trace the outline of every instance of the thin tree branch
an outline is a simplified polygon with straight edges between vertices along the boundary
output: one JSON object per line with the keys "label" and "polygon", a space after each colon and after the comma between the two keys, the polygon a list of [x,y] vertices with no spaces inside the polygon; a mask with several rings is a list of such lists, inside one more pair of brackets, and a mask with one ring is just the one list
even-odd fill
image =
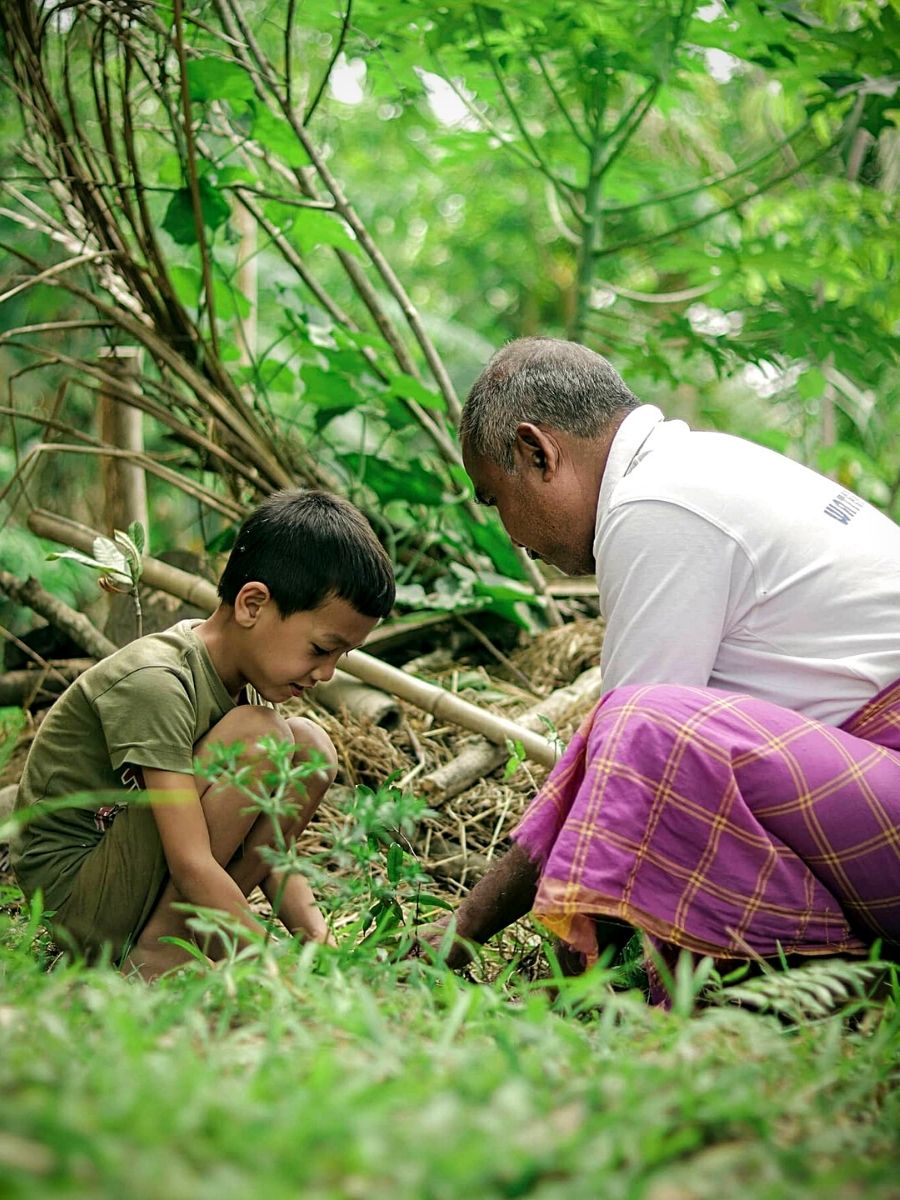
{"label": "thin tree branch", "polygon": [[481,42],[493,74],[515,125],[541,171],[562,192],[569,186],[555,174],[541,154],[533,137],[529,132],[522,116],[513,100],[488,40],[480,6],[475,3],[473,10],[478,28]]}
{"label": "thin tree branch", "polygon": [[31,288],[40,284],[55,281],[56,277],[64,272],[87,263],[110,257],[113,251],[92,251],[77,255],[72,258],[56,264],[40,272],[36,275],[30,276],[20,284],[0,295],[0,304]]}
{"label": "thin tree branch", "polygon": [[206,243],[202,205],[199,187],[191,107],[183,33],[183,0],[173,0],[173,23],[175,48],[179,67],[181,100],[186,148],[186,162],[198,249],[200,256],[204,290],[207,306],[211,348],[216,360],[220,359],[215,303],[208,247]]}
{"label": "thin tree branch", "polygon": [[668,192],[656,194],[643,200],[621,205],[604,205],[602,211],[605,216],[622,215],[656,205],[681,199],[730,181],[748,172],[776,154],[809,129],[811,121],[807,120],[797,127],[793,132],[758,155],[725,174],[707,177],[695,184]]}
{"label": "thin tree branch", "polygon": [[[325,188],[334,198],[335,204],[399,306],[425,357],[426,361],[445,400],[451,419],[458,423],[461,408],[450,378],[422,324],[419,314],[397,276],[377,246],[297,116],[278,89],[274,71],[256,41],[236,0],[215,0],[223,19],[241,32],[276,105],[290,125]],[[338,256],[371,311],[375,297],[356,262],[347,254],[339,249]],[[383,337],[389,323],[379,304],[377,318]],[[298,182],[308,187],[302,173],[297,172]],[[401,363],[404,370],[417,376],[417,371]]]}
{"label": "thin tree branch", "polygon": [[117,648],[114,644],[94,627],[88,619],[45,590],[32,577],[24,581],[5,571],[0,571],[0,589],[18,604],[30,609],[47,620],[50,624],[66,633],[89,654],[98,659],[104,658]]}
{"label": "thin tree branch", "polygon": [[148,455],[134,451],[125,450],[104,444],[96,445],[72,445],[65,443],[38,443],[30,448],[12,477],[0,492],[0,500],[4,499],[19,476],[32,459],[38,459],[42,454],[65,453],[96,455],[106,458],[115,458],[131,462],[142,467],[145,471],[161,479],[196,500],[232,520],[240,518],[245,511],[242,506],[219,496],[176,471],[162,465]]}
{"label": "thin tree branch", "polygon": [[832,151],[837,143],[832,141],[826,146],[779,175],[772,177],[764,184],[727,205],[693,219],[660,232],[602,248],[594,252],[595,261],[624,251],[638,248],[679,235],[715,218],[737,209],[775,187],[806,167],[819,160]]}
{"label": "thin tree branch", "polygon": [[660,81],[656,78],[645,90],[643,94],[636,99],[626,115],[621,118],[607,140],[607,144],[615,138],[619,138],[616,144],[602,162],[599,168],[600,173],[604,175],[608,173],[615,162],[625,149],[642,124],[654,100],[660,86]]}
{"label": "thin tree branch", "polygon": [[289,104],[293,105],[293,95],[292,56],[291,38],[295,16],[296,6],[296,0],[288,0],[283,38],[284,50],[284,59],[285,93]]}
{"label": "thin tree branch", "polygon": [[[353,0],[347,0],[339,35],[334,50],[327,68],[321,80],[316,93],[306,111],[303,118],[303,125],[309,124],[321,100],[335,65],[343,49],[347,35],[351,18]],[[292,106],[290,85],[288,80],[285,89],[287,104]],[[286,64],[290,61],[288,57]]]}
{"label": "thin tree branch", "polygon": [[564,102],[547,68],[541,55],[535,51],[533,57],[537,63],[542,76],[551,94],[556,105],[574,136],[586,149],[590,149],[590,141],[578,126]]}
{"label": "thin tree branch", "polygon": [[573,215],[580,223],[583,219],[576,202],[577,191],[565,181],[546,171],[542,160],[536,159],[520,147],[512,138],[508,136],[489,118],[485,112],[474,105],[465,92],[445,69],[436,54],[432,52],[432,60],[440,75],[474,119],[510,153],[527,167],[543,175],[555,194],[566,202]]}

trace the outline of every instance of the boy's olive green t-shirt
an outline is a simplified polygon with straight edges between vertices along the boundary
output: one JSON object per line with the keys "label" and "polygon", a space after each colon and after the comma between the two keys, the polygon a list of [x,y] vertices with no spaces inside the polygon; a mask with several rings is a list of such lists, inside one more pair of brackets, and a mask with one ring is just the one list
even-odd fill
{"label": "boy's olive green t-shirt", "polygon": [[46,908],[56,910],[65,902],[82,862],[103,836],[117,805],[127,804],[128,788],[141,785],[127,769],[136,766],[193,774],[194,744],[236,704],[213,667],[205,646],[195,632],[198,620],[185,620],[163,632],[141,637],[90,668],[69,687],[47,714],[30,749],[18,790],[16,809],[24,809],[42,800],[92,792],[108,793],[81,806],[40,814],[26,824],[12,848],[12,865],[27,896],[42,887]]}

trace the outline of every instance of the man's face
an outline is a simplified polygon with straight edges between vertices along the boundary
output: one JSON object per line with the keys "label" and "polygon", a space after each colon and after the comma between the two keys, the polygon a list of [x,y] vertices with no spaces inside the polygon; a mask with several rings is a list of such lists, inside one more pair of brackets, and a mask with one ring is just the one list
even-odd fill
{"label": "man's face", "polygon": [[496,507],[502,524],[513,542],[527,551],[530,557],[542,559],[569,575],[592,574],[596,568],[592,551],[596,498],[586,494],[574,470],[552,445],[544,445],[539,438],[534,445],[524,441],[517,446],[514,473],[508,474],[495,464],[464,450],[464,465],[473,483],[479,503]]}

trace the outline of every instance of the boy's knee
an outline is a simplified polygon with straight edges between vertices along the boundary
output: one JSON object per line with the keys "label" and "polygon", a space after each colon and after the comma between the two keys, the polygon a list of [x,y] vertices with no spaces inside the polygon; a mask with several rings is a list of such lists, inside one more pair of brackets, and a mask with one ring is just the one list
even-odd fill
{"label": "boy's knee", "polygon": [[241,705],[231,711],[216,724],[202,740],[202,745],[232,745],[238,743],[243,747],[243,757],[254,759],[264,754],[259,743],[266,738],[272,738],[284,742],[293,741],[293,735],[289,722],[274,709],[259,705]]}
{"label": "boy's knee", "polygon": [[288,719],[287,723],[299,754],[304,757],[308,757],[314,752],[319,754],[326,761],[321,771],[327,780],[326,787],[333,782],[337,772],[338,760],[335,748],[328,734],[318,725],[306,718],[293,717]]}

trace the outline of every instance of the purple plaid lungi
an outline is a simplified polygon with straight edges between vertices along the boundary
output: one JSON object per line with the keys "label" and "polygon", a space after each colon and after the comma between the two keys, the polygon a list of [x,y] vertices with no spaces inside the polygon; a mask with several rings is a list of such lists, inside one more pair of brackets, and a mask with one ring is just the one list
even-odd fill
{"label": "purple plaid lungi", "polygon": [[900,944],[900,680],[836,728],[746,695],[671,685],[626,686],[608,693],[588,716],[512,836],[542,869],[533,911],[543,924],[591,961],[598,955],[594,915],[615,917],[645,932],[666,962],[679,947],[718,959],[861,953],[877,938]]}

